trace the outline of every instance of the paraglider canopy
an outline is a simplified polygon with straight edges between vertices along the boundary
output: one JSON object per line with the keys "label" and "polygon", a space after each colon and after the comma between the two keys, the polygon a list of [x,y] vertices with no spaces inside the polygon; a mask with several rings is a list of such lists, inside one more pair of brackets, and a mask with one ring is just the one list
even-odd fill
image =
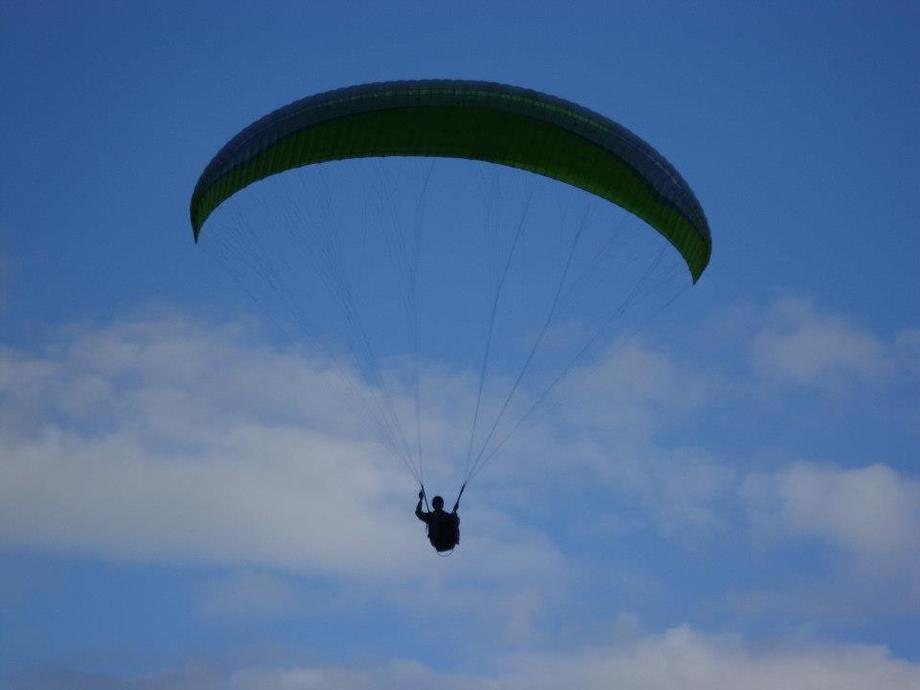
{"label": "paraglider canopy", "polygon": [[[427,390],[436,390],[444,423],[431,425],[438,455],[463,461],[463,488],[484,468],[567,375],[597,347],[613,323],[621,330],[639,304],[665,309],[690,282],[697,282],[711,259],[711,235],[704,211],[684,179],[653,147],[621,125],[580,105],[532,90],[490,82],[447,80],[368,83],[306,97],[264,116],[233,137],[203,170],[191,198],[190,217],[196,243],[206,221],[216,226],[203,244],[216,245],[216,259],[235,277],[253,276],[245,289],[267,313],[275,308],[293,323],[298,346],[317,351],[316,364],[362,426],[359,437],[376,439],[424,486],[423,458],[431,452],[422,413]],[[455,409],[465,405],[472,412],[466,442],[439,430],[458,429]],[[616,225],[631,218],[643,231],[622,233]]]}
{"label": "paraglider canopy", "polygon": [[614,203],[637,215],[667,238],[685,259],[694,283],[706,268],[712,251],[708,224],[696,196],[673,166],[649,144],[617,123],[576,104],[535,91],[489,82],[449,80],[427,80],[374,83],[349,87],[304,98],[279,109],[250,125],[225,145],[200,176],[191,201],[191,221],[196,241],[208,216],[227,198],[254,182],[283,171],[320,162],[352,158],[392,156],[450,157],[480,160],[522,169],[571,184]]}

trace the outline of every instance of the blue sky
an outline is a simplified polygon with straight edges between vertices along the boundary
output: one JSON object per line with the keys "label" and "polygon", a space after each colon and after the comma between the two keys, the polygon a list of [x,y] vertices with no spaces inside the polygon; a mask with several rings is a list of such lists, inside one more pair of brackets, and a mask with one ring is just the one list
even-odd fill
{"label": "blue sky", "polygon": [[[0,10],[0,605],[0,685],[16,688],[395,688],[418,682],[448,688],[919,687],[920,549],[920,339],[916,197],[920,184],[918,8],[913,4],[563,3],[319,3],[7,3]],[[415,487],[359,414],[330,393],[347,383],[365,395],[371,384],[353,371],[331,379],[318,350],[276,330],[248,296],[258,276],[229,280],[209,247],[192,244],[188,200],[200,171],[221,145],[253,119],[304,95],[360,82],[431,77],[483,79],[525,86],[573,100],[628,126],[666,155],[689,181],[707,213],[715,240],[712,264],[700,282],[639,329],[613,328],[473,485],[463,507],[463,544],[449,560],[434,557],[413,514]],[[441,347],[454,341],[433,311],[424,352],[426,463],[436,491],[452,492],[476,390],[476,362]],[[429,205],[458,178],[450,165],[438,167]],[[507,208],[484,219],[509,228],[522,202],[506,193]],[[569,209],[589,208],[596,231],[610,212],[577,196]],[[395,405],[411,420],[410,396],[397,380]],[[404,372],[396,355],[381,362],[388,377]],[[350,195],[337,187],[331,202],[348,206]],[[315,313],[334,314],[333,303],[318,301]],[[381,172],[356,179],[378,185]]]}

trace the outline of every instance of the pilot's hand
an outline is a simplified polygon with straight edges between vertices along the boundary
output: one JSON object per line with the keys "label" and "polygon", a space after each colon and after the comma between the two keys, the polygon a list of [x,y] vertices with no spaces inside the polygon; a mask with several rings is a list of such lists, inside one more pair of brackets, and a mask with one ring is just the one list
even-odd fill
{"label": "pilot's hand", "polygon": [[421,490],[420,491],[418,495],[419,499],[420,500],[422,500],[424,498],[425,494],[424,489],[423,489]]}

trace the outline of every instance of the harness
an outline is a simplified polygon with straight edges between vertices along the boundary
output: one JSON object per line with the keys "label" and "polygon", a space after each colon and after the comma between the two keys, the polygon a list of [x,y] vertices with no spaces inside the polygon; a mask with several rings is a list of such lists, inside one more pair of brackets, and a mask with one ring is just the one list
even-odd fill
{"label": "harness", "polygon": [[[450,515],[455,515],[459,507],[460,500],[466,487],[466,482],[464,482],[461,487]],[[437,554],[442,557],[446,557],[451,555],[459,542],[459,527],[457,527],[457,542],[449,550],[441,551],[435,547]],[[425,503],[426,510],[430,515],[435,512],[430,510],[424,485],[420,483],[422,497]],[[427,530],[430,541],[431,529],[431,523],[426,523]]]}

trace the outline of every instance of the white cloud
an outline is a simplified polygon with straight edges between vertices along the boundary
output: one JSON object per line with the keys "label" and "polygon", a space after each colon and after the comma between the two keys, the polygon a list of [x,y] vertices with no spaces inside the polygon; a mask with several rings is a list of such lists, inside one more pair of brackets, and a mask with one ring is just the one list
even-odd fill
{"label": "white cloud", "polygon": [[672,688],[684,690],[753,690],[834,688],[842,690],[886,687],[891,690],[915,688],[920,681],[920,667],[891,658],[883,648],[852,646],[845,647],[768,650],[750,648],[734,639],[707,636],[681,626],[656,636],[649,636],[620,645],[580,651],[568,654],[540,654],[516,659],[513,670],[493,677],[469,678],[438,673],[413,664],[398,664],[363,672],[313,669],[284,671],[273,677],[271,673],[240,673],[234,677],[234,686],[240,690],[304,690],[317,687],[334,687],[352,690],[407,687],[407,683],[450,688],[494,688],[498,690],[562,690],[567,688],[640,690]]}
{"label": "white cloud", "polygon": [[631,642],[588,650],[569,655],[534,656],[521,665],[523,669],[513,673],[502,687],[538,690],[577,687],[585,690],[615,688],[642,690],[649,688],[679,688],[683,690],[752,690],[834,688],[844,690],[876,687],[897,688],[915,688],[920,680],[920,667],[892,659],[883,648],[851,646],[831,647],[797,646],[793,648],[767,649],[746,645],[736,638],[707,636],[686,627],[677,627],[659,635],[645,636]]}
{"label": "white cloud", "polygon": [[764,317],[762,326],[754,337],[752,343],[752,363],[755,373],[771,382],[818,388],[830,392],[849,387],[856,383],[870,383],[882,380],[893,373],[895,365],[887,345],[875,335],[838,317],[819,313],[809,301],[798,299],[784,299],[777,302]]}
{"label": "white cloud", "polygon": [[[756,521],[783,537],[823,539],[864,560],[904,565],[919,556],[918,482],[880,464],[853,470],[804,463],[744,479],[702,449],[657,446],[655,435],[689,421],[721,394],[716,382],[635,341],[615,345],[599,363],[579,369],[565,388],[566,411],[523,437],[495,467],[498,483],[476,485],[476,509],[464,515],[463,546],[450,560],[433,559],[412,512],[407,479],[374,437],[372,427],[348,411],[348,395],[337,395],[350,382],[301,353],[275,351],[252,339],[242,324],[199,325],[177,316],[92,330],[73,330],[42,354],[5,350],[0,355],[0,442],[4,476],[0,486],[0,544],[125,559],[218,563],[243,570],[201,592],[206,613],[240,618],[279,615],[303,603],[296,588],[278,572],[333,575],[337,600],[384,601],[412,614],[415,624],[433,626],[463,617],[492,642],[519,649],[539,648],[546,641],[546,612],[561,610],[572,593],[572,566],[551,541],[513,518],[515,489],[521,491],[521,507],[535,503],[532,495],[501,478],[503,472],[557,491],[576,476],[637,503],[663,531],[734,529],[720,502],[743,484],[742,496]],[[509,661],[501,674],[471,678],[437,672],[409,661],[370,670],[332,668],[242,669],[233,677],[239,687],[325,687],[403,687],[408,677],[448,687],[544,688],[567,687],[631,687],[719,687],[720,678],[737,676],[751,688],[769,687],[771,673],[799,688],[816,679],[845,689],[905,671],[881,650],[860,647],[771,652],[682,629],[542,660]],[[470,377],[430,370],[428,386],[444,394],[431,398],[426,435],[435,454],[465,439],[452,417],[476,388]],[[850,668],[836,662],[852,656]]]}
{"label": "white cloud", "polygon": [[669,357],[637,340],[615,342],[598,361],[576,368],[567,379],[560,394],[568,403],[565,412],[572,423],[582,423],[620,438],[624,436],[645,442],[652,432],[669,427],[684,416],[698,413],[719,394],[720,386],[712,377],[678,367]]}
{"label": "white cloud", "polygon": [[745,482],[742,491],[756,522],[797,537],[824,539],[859,556],[907,565],[920,555],[920,481],[900,474],[888,466],[879,464],[853,469],[844,469],[807,463],[798,463],[771,475],[752,475]]}
{"label": "white cloud", "polygon": [[447,690],[466,690],[472,688],[487,690],[501,688],[501,684],[481,678],[465,677],[459,674],[439,673],[420,663],[409,661],[395,661],[377,668],[358,670],[330,667],[295,667],[277,670],[264,670],[248,669],[235,672],[230,679],[229,686],[232,690],[308,690],[331,688],[338,690],[400,690],[413,687],[437,688]]}
{"label": "white cloud", "polygon": [[119,558],[258,563],[294,569],[326,568],[346,572],[362,571],[370,559],[391,563],[384,555],[412,561],[414,550],[386,494],[396,490],[391,476],[365,459],[374,455],[375,449],[306,431],[250,427],[228,433],[221,444],[202,455],[169,455],[152,452],[127,431],[112,432],[101,438],[89,438],[56,429],[46,429],[39,439],[3,447],[5,480],[0,488],[0,539],[6,544],[88,552]]}
{"label": "white cloud", "polygon": [[[95,554],[110,558],[218,563],[399,581],[429,578],[430,551],[415,516],[412,482],[376,440],[372,423],[352,411],[359,382],[299,353],[274,351],[251,340],[241,324],[199,325],[181,317],[167,316],[158,319],[118,324],[98,330],[73,330],[41,355],[5,350],[0,361],[0,447],[4,476],[0,486],[0,543],[9,546]],[[477,517],[464,522],[464,549],[476,551],[484,562],[503,563],[507,570],[484,569],[493,587],[531,571],[557,576],[564,571],[563,561],[554,548],[495,511],[489,520],[509,525],[502,532],[475,529]],[[465,571],[456,558],[453,571]]]}
{"label": "white cloud", "polygon": [[[578,369],[565,387],[563,414],[548,414],[519,437],[470,494],[477,509],[464,514],[462,549],[445,563],[434,561],[411,510],[413,501],[407,476],[376,440],[371,424],[348,407],[356,398],[342,389],[361,384],[301,353],[272,350],[251,337],[244,324],[198,325],[181,317],[167,316],[94,330],[74,329],[41,354],[7,350],[0,354],[0,442],[4,479],[0,484],[0,544],[125,559],[217,563],[262,573],[276,571],[333,575],[365,589],[368,598],[383,596],[424,620],[455,613],[481,619],[503,642],[521,645],[540,639],[540,618],[570,595],[571,565],[550,540],[512,518],[515,510],[540,511],[542,498],[558,499],[562,483],[581,483],[614,496],[609,514],[601,507],[596,517],[616,522],[618,508],[627,505],[625,530],[645,529],[647,520],[669,536],[685,537],[695,530],[721,534],[736,528],[738,472],[703,449],[659,446],[657,435],[689,422],[722,394],[721,384],[636,341],[615,344],[598,363]],[[821,538],[855,553],[903,563],[905,554],[918,554],[916,483],[883,466],[846,471],[805,464],[745,481],[743,495],[754,515],[784,536]],[[473,378],[429,369],[426,388],[442,392],[427,399],[425,441],[433,457],[465,443],[468,425],[454,420],[476,389]],[[271,610],[271,597],[284,602],[283,590],[264,580],[267,598],[260,600],[254,582],[246,615]],[[206,595],[205,608],[220,609],[219,588]],[[411,403],[397,395],[395,401],[411,417]]]}
{"label": "white cloud", "polygon": [[840,690],[864,690],[871,687],[892,690],[914,690],[920,686],[920,665],[892,657],[884,647],[853,645],[819,645],[810,643],[773,646],[754,645],[732,636],[709,636],[684,625],[664,632],[566,652],[519,655],[505,658],[499,671],[471,673],[438,671],[414,660],[398,660],[365,668],[290,664],[282,668],[249,666],[222,672],[195,667],[155,677],[130,681],[73,675],[68,679],[59,675],[53,681],[37,674],[13,686],[18,690],[47,690],[62,687],[78,690],[91,687],[107,687],[137,690],[183,690],[189,687],[220,687],[232,690],[311,690],[331,688],[338,690],[401,690],[408,687],[435,687],[447,690],[593,690],[678,690],[814,690],[819,687]]}
{"label": "white cloud", "polygon": [[746,544],[768,549],[773,559],[789,572],[772,582],[764,580],[752,591],[728,594],[734,611],[776,621],[798,620],[807,626],[851,625],[882,617],[896,620],[914,617],[920,609],[920,576],[915,565],[920,556],[920,479],[881,463],[852,468],[826,463],[798,461],[769,472],[751,472],[739,483],[739,499],[750,520]]}
{"label": "white cloud", "polygon": [[657,442],[660,434],[686,427],[706,411],[708,407],[725,395],[725,387],[718,378],[685,368],[663,353],[636,340],[615,342],[598,361],[576,368],[559,393],[565,403],[558,415],[564,434],[569,428],[577,430],[575,436],[564,436],[564,442],[551,438],[538,440],[528,455],[537,455],[540,447],[565,460],[567,466],[588,470],[591,484],[599,483],[633,501],[638,501],[659,526],[672,533],[690,529],[715,527],[717,521],[714,504],[730,488],[734,473],[730,467],[722,465],[703,449],[680,445],[668,447]]}

